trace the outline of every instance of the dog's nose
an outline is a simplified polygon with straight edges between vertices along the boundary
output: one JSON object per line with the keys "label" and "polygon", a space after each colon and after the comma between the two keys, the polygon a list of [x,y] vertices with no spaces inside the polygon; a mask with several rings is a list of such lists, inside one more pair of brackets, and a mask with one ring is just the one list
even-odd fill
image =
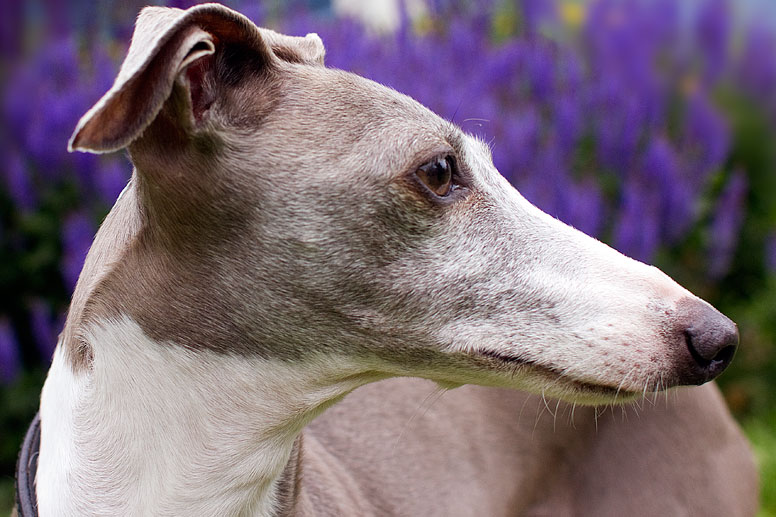
{"label": "dog's nose", "polygon": [[677,308],[677,319],[683,332],[684,341],[689,353],[687,364],[682,376],[685,383],[690,384],[702,384],[718,376],[731,362],[739,342],[739,336],[736,324],[709,305],[699,300],[688,300],[678,303]]}

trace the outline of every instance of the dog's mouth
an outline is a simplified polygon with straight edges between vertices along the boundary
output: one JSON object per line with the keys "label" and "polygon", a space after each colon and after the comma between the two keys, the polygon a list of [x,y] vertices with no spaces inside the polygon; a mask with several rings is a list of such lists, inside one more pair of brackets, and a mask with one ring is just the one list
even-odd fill
{"label": "dog's mouth", "polygon": [[642,392],[633,391],[626,388],[591,382],[574,378],[557,369],[543,365],[529,359],[512,356],[491,350],[475,350],[473,356],[487,361],[490,368],[502,371],[513,376],[517,374],[523,368],[547,380],[547,385],[554,389],[547,390],[555,392],[559,391],[564,393],[563,399],[572,400],[576,398],[585,399],[593,398],[608,402],[627,401],[634,399],[642,395]]}

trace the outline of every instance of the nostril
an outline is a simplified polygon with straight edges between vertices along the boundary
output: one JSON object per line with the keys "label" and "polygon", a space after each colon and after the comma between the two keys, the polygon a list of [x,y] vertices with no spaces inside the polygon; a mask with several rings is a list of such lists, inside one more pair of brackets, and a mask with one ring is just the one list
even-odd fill
{"label": "nostril", "polygon": [[724,367],[728,365],[732,360],[736,350],[737,346],[735,345],[727,345],[722,348],[711,360],[711,366],[715,366],[718,365]]}
{"label": "nostril", "polygon": [[700,330],[696,328],[689,328],[684,331],[685,340],[689,351],[694,361],[701,369],[706,370],[715,374],[720,372],[731,362],[736,350],[739,338],[737,330],[734,325],[726,328],[713,327]]}
{"label": "nostril", "polygon": [[712,360],[707,359],[700,355],[696,346],[695,341],[692,330],[689,329],[684,331],[685,341],[688,349],[694,361],[702,368],[708,367]]}

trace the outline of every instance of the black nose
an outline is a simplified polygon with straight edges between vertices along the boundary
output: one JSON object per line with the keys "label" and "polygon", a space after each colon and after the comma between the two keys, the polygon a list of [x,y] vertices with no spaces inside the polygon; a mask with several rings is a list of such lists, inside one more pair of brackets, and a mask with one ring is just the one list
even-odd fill
{"label": "black nose", "polygon": [[736,324],[709,305],[699,300],[688,299],[677,304],[677,319],[683,331],[684,340],[689,353],[689,357],[682,380],[688,384],[702,384],[718,376],[731,362],[739,342],[739,336]]}

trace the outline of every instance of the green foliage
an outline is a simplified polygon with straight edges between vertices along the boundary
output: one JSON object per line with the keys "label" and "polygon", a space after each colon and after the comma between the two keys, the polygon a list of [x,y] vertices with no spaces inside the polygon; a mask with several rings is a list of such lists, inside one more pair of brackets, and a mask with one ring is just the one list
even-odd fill
{"label": "green foliage", "polygon": [[0,477],[0,515],[9,515],[12,510],[14,503],[14,483],[12,478],[8,476]]}
{"label": "green foliage", "polygon": [[9,515],[14,499],[14,487],[13,476],[20,445],[31,421],[38,409],[40,392],[45,376],[43,370],[38,370],[31,372],[26,372],[20,375],[15,382],[7,386],[0,387],[0,430],[0,474],[0,515]]}
{"label": "green foliage", "polygon": [[[721,377],[720,381],[730,406],[738,416],[767,415],[776,412],[776,348],[774,344],[776,340],[776,274],[765,279],[758,290],[750,298],[741,298],[726,304],[725,311],[739,326],[742,344],[735,360],[735,367]],[[776,482],[773,486],[776,491]]]}
{"label": "green foliage", "polygon": [[757,458],[760,472],[761,500],[761,507],[758,517],[776,517],[776,410],[765,415],[745,421],[744,428],[751,442]]}

